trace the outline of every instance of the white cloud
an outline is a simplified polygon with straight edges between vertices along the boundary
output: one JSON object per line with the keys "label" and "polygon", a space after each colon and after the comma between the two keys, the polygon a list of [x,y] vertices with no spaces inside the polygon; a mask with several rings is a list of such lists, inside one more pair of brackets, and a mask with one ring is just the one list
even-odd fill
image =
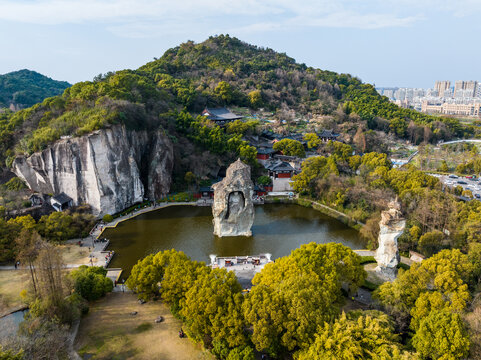
{"label": "white cloud", "polygon": [[285,30],[302,27],[344,27],[366,29],[373,29],[408,26],[423,19],[422,14],[438,11],[448,12],[461,17],[474,11],[481,11],[481,1],[477,0],[307,0],[300,1],[286,0],[23,0],[0,0],[0,20],[38,24],[96,23],[105,25],[107,29],[121,37],[147,37],[160,34],[185,34],[201,32],[213,33],[230,32],[259,32]]}

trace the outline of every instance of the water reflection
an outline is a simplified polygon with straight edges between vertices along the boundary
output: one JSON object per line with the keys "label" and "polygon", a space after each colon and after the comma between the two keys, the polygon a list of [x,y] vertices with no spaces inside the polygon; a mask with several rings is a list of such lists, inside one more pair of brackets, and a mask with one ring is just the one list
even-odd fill
{"label": "water reflection", "polygon": [[255,207],[255,221],[252,229],[253,237],[241,237],[219,238],[213,235],[212,215],[210,207],[175,206],[140,215],[134,219],[121,223],[114,229],[107,229],[104,234],[111,242],[110,249],[115,250],[116,254],[111,262],[110,267],[120,267],[128,272],[137,260],[151,253],[172,248],[183,251],[193,259],[208,262],[210,253],[220,256],[247,255],[262,253],[271,253],[273,258],[288,255],[290,251],[312,241],[319,243],[339,242],[358,250],[363,247],[357,232],[337,220],[324,215],[315,210],[296,205],[276,204],[270,204]]}
{"label": "water reflection", "polygon": [[2,339],[4,340],[11,337],[15,337],[17,333],[19,325],[24,319],[24,316],[28,310],[21,310],[12,313],[4,317],[0,318],[0,340]]}

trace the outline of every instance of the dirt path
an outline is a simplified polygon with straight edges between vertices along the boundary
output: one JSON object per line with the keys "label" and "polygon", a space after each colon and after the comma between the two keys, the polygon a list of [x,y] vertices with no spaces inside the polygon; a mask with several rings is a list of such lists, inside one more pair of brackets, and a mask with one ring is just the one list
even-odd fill
{"label": "dirt path", "polygon": [[[182,325],[180,321],[174,318],[167,307],[159,302],[151,302],[141,305],[137,302],[136,296],[130,293],[117,293],[109,293],[105,298],[92,304],[88,315],[81,320],[75,347],[81,357],[92,359],[127,359],[200,360],[214,360],[214,357],[187,338],[180,339],[177,334]],[[164,322],[157,324],[153,321],[159,316],[164,316]],[[138,311],[137,315],[129,315],[134,311]]]}

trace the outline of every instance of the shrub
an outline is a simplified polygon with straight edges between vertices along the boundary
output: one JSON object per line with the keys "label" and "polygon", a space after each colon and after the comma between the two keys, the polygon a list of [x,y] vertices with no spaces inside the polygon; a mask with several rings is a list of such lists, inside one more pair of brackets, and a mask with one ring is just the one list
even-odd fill
{"label": "shrub", "polygon": [[263,175],[264,176],[260,176],[257,180],[257,183],[260,185],[268,185],[272,184],[272,180],[269,176]]}
{"label": "shrub", "polygon": [[19,178],[18,177],[14,177],[9,180],[9,181],[2,185],[5,189],[12,191],[17,191],[28,188],[27,187],[26,184]]}
{"label": "shrub", "polygon": [[106,278],[107,270],[102,267],[89,267],[84,265],[79,267],[79,269],[71,272],[70,276],[74,281],[74,288],[76,293],[77,293],[85,299],[90,301],[98,299],[102,297],[108,292],[112,291],[113,287],[112,279]]}
{"label": "shrub", "polygon": [[91,214],[76,212],[71,214],[69,210],[64,212],[54,212],[47,216],[47,215],[42,216],[37,225],[37,230],[41,236],[49,240],[60,241],[73,238],[86,237],[88,234],[94,223],[94,218]]}
{"label": "shrub", "polygon": [[372,291],[376,290],[379,286],[379,285],[373,283],[367,280],[365,280],[361,287],[362,287],[368,290]]}
{"label": "shrub", "polygon": [[360,264],[362,265],[372,263],[376,263],[376,261],[374,257],[375,256],[361,256]]}
{"label": "shrub", "polygon": [[109,214],[105,214],[103,217],[103,221],[106,223],[109,223],[113,221],[114,220],[113,216]]}

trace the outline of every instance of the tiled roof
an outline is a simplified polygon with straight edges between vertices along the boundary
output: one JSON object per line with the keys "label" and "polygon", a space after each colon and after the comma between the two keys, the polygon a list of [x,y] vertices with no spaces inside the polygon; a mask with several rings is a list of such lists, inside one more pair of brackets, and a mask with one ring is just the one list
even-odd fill
{"label": "tiled roof", "polygon": [[265,168],[272,171],[295,171],[295,170],[289,163],[282,161],[274,161],[276,162],[271,162],[267,164],[266,164]]}
{"label": "tiled roof", "polygon": [[339,134],[337,134],[332,131],[334,130],[323,130],[319,136],[320,137],[337,137],[341,135]]}
{"label": "tiled roof", "polygon": [[52,197],[53,200],[63,205],[66,204],[68,204],[71,200],[72,202],[72,198],[71,198],[63,192],[61,193],[56,195]]}
{"label": "tiled roof", "polygon": [[267,155],[272,154],[276,152],[277,151],[272,148],[258,148],[257,150],[258,154],[263,154]]}
{"label": "tiled roof", "polygon": [[216,121],[224,121],[240,119],[243,117],[238,115],[237,115],[225,108],[207,108],[201,113],[206,116],[211,120]]}

